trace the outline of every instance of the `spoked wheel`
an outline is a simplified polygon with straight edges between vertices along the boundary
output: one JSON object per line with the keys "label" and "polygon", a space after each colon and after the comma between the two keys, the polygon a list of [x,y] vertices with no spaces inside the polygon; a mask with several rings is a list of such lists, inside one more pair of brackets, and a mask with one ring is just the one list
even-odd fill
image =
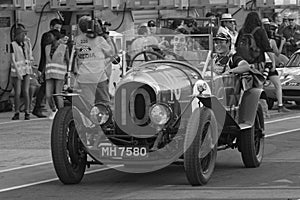
{"label": "spoked wheel", "polygon": [[207,183],[211,177],[214,170],[216,160],[217,152],[217,146],[216,142],[217,138],[217,132],[218,132],[216,119],[212,110],[208,108],[198,108],[193,111],[192,115],[188,122],[185,141],[184,146],[184,165],[186,173],[187,178],[190,184],[194,186],[203,185]]}
{"label": "spoked wheel", "polygon": [[259,103],[257,108],[255,120],[254,124],[251,129],[249,129],[241,133],[240,140],[240,147],[239,147],[244,165],[248,168],[253,168],[258,167],[261,163],[263,158],[264,146],[264,133],[263,135],[264,125],[263,110],[261,104]]}
{"label": "spoked wheel", "polygon": [[68,106],[58,110],[53,121],[51,135],[51,145],[52,157],[55,170],[57,175],[62,183],[67,184],[74,184],[79,183],[82,179],[85,171],[87,159],[87,155],[85,151],[84,152],[84,147],[80,140],[75,127],[75,123],[72,112],[72,107]]}

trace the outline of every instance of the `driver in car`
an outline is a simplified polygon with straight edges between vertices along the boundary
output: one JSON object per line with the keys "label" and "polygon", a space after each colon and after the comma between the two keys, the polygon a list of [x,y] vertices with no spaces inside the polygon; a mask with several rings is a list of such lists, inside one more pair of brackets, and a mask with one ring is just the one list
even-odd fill
{"label": "driver in car", "polygon": [[215,53],[213,57],[213,69],[215,74],[217,75],[228,74],[232,73],[241,74],[249,71],[251,66],[248,62],[241,57],[238,53],[232,54],[231,51],[231,38],[229,34],[223,33],[218,33],[214,39],[213,38],[214,43]]}
{"label": "driver in car", "polygon": [[[256,70],[254,66],[250,64],[240,56],[237,51],[234,55],[231,52],[231,38],[229,34],[225,33],[219,33],[213,38],[214,44],[214,48],[215,52],[213,56],[212,63],[212,69],[214,73],[213,89],[212,92],[214,94],[226,105],[231,105],[231,102],[225,102],[229,99],[224,96],[225,92],[224,87],[233,87],[238,90],[240,90],[235,85],[235,81],[234,77],[228,76],[223,75],[236,74],[242,74],[246,72],[251,72],[258,76],[262,79],[265,79],[260,72]],[[207,71],[206,75],[210,75],[212,73]],[[248,89],[245,86],[244,89]]]}

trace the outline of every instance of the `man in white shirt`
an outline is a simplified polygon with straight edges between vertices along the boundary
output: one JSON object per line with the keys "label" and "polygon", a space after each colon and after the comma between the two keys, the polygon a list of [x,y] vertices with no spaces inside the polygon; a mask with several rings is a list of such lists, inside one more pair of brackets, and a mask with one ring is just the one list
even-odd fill
{"label": "man in white shirt", "polygon": [[109,64],[109,58],[113,56],[113,45],[110,36],[105,36],[107,37],[95,35],[97,36],[91,37],[87,32],[89,24],[92,20],[92,18],[88,16],[84,16],[79,19],[79,28],[82,33],[78,35],[75,39],[75,45],[77,56],[76,57],[78,72],[77,82],[79,87],[82,91],[82,96],[92,105],[99,103],[109,104],[110,100],[108,85],[109,79],[109,75],[107,72],[107,68]]}
{"label": "man in white shirt", "polygon": [[236,21],[232,16],[230,13],[223,13],[221,19],[221,25],[218,30],[218,34],[219,33],[229,34],[231,38],[231,52],[232,54],[235,53],[235,44],[238,34],[237,30],[236,29]]}

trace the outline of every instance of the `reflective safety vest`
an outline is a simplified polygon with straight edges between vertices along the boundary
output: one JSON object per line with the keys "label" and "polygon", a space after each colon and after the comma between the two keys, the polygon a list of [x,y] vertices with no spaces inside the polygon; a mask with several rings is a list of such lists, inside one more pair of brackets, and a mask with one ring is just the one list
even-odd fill
{"label": "reflective safety vest", "polygon": [[11,72],[11,76],[14,77],[23,76],[27,74],[32,74],[32,69],[30,63],[30,55],[28,55],[31,50],[30,47],[27,42],[24,42],[24,52],[21,46],[15,41],[11,42],[13,50],[15,57],[15,62],[16,60],[15,66],[12,62]]}
{"label": "reflective safety vest", "polygon": [[47,45],[45,48],[46,56],[46,61],[45,74],[46,80],[49,79],[55,79],[64,80],[65,76],[65,75],[67,72],[67,65],[65,61],[65,55],[67,46],[64,44],[60,44],[57,48],[53,54],[52,58],[50,57],[51,45]]}

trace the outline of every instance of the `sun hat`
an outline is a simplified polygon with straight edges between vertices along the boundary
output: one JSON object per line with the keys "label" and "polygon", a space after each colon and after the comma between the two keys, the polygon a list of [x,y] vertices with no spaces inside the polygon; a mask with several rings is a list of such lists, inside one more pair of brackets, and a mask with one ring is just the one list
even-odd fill
{"label": "sun hat", "polygon": [[262,24],[270,24],[270,22],[268,18],[262,18],[261,22],[262,20]]}
{"label": "sun hat", "polygon": [[223,15],[222,13],[221,20],[222,21],[236,21],[233,17],[232,19],[232,15],[229,13],[224,13]]}

